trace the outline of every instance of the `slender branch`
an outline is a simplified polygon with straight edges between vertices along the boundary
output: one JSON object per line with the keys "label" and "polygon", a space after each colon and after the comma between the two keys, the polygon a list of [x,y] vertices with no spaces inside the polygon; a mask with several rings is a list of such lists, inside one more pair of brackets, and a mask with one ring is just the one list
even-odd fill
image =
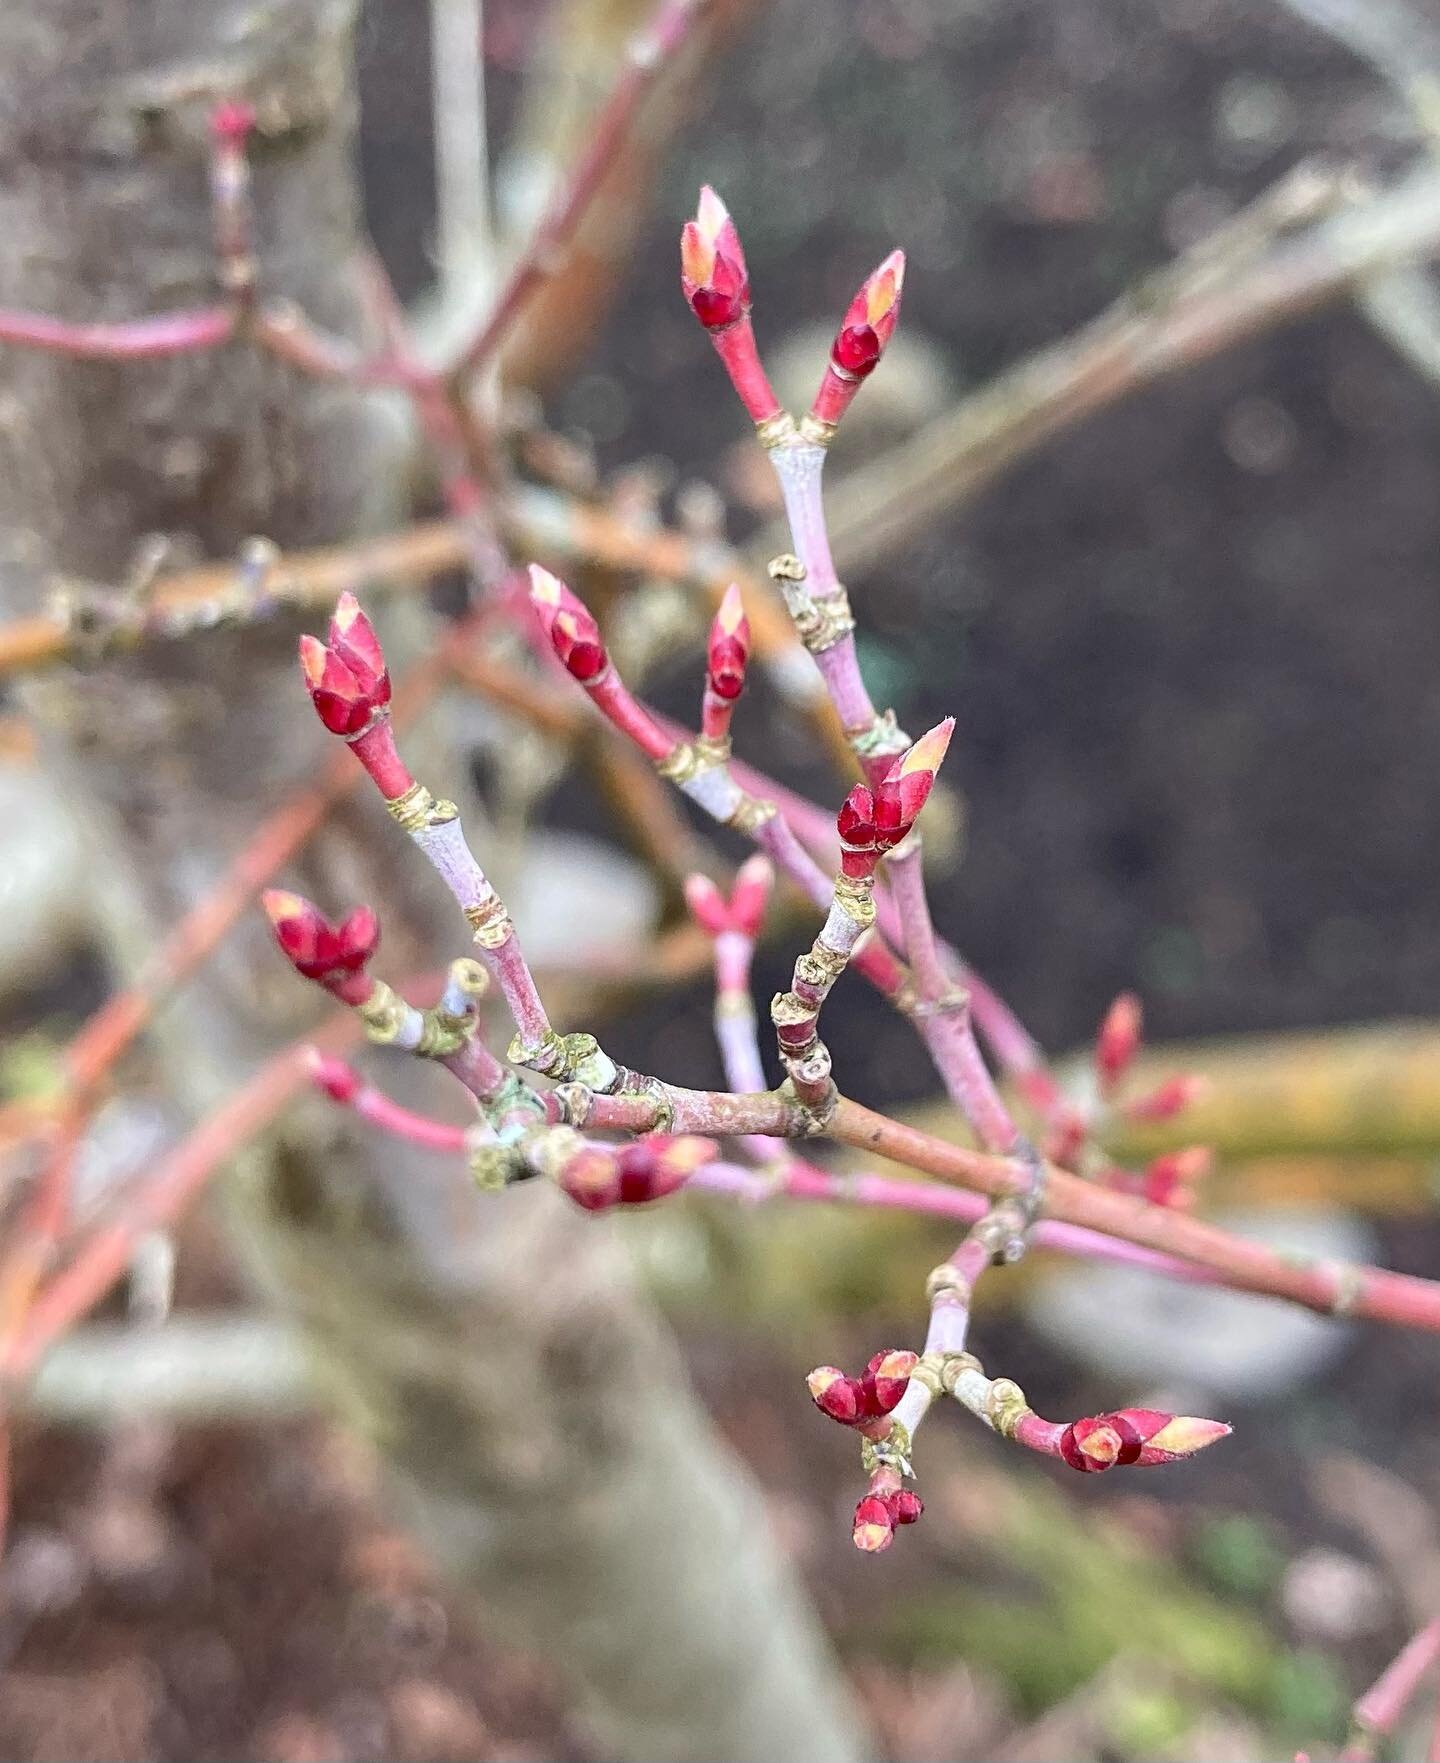
{"label": "slender branch", "polygon": [[237,328],[237,315],[229,305],[219,305],[128,321],[110,322],[69,322],[54,317],[0,308],[0,341],[79,359],[118,361],[160,358],[212,348],[231,340]]}
{"label": "slender branch", "polygon": [[[93,1105],[100,1085],[170,996],[212,954],[267,883],[317,831],[331,811],[359,784],[360,774],[344,754],[336,754],[316,783],[303,785],[266,818],[205,897],[180,920],[135,984],[109,998],[77,1033],[65,1051],[66,1088],[56,1107],[86,1112]],[[432,654],[416,663],[396,690],[392,712],[402,726],[412,720],[430,700],[470,641],[473,623],[454,631]]]}
{"label": "slender branch", "polygon": [[[1116,1190],[1089,1183],[1063,1169],[1047,1166],[1044,1216],[1111,1235],[1138,1246],[1177,1256],[1214,1273],[1229,1287],[1282,1298],[1328,1315],[1351,1316],[1429,1331],[1440,1331],[1440,1283],[1371,1267],[1297,1258],[1233,1235],[1203,1221],[1139,1201]],[[1032,1172],[1030,1166],[947,1143],[842,1097],[825,1131],[838,1141],[945,1181],[953,1181],[998,1198],[1028,1191]]]}
{"label": "slender branch", "polygon": [[[1440,167],[1426,164],[1380,195],[1351,207],[1217,277],[1211,262],[1200,263],[1190,281],[1181,262],[1127,294],[1101,317],[1001,374],[885,457],[846,476],[844,505],[830,525],[834,559],[842,571],[860,572],[881,563],[929,522],[968,501],[1047,441],[1121,398],[1356,291],[1380,270],[1431,258],[1440,248]],[[784,543],[779,531],[771,528],[758,542],[768,550]]]}
{"label": "slender branch", "polygon": [[1440,1621],[1432,1621],[1420,1629],[1353,1706],[1351,1735],[1340,1755],[1342,1763],[1371,1763],[1380,1742],[1390,1737],[1440,1658]]}
{"label": "slender branch", "polygon": [[522,251],[478,331],[457,352],[446,372],[462,384],[493,357],[537,290],[564,260],[564,247],[574,233],[635,122],[645,98],[684,45],[712,0],[662,0],[649,24],[628,46],[617,83],[598,115],[590,141],[542,217],[531,240]]}

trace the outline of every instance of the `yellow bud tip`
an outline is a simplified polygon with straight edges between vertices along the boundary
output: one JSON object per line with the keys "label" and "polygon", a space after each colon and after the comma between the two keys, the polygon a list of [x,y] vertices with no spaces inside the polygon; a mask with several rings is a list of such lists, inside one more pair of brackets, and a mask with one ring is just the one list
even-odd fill
{"label": "yellow bud tip", "polygon": [[552,573],[537,564],[529,565],[530,587],[530,598],[537,604],[548,606],[558,605],[562,597],[562,584]]}
{"label": "yellow bud tip", "polygon": [[312,684],[318,684],[323,677],[328,659],[328,651],[323,643],[312,635],[306,634],[299,639],[299,654],[302,667],[308,681]]}
{"label": "yellow bud tip", "polygon": [[716,255],[713,243],[705,240],[697,224],[692,222],[683,227],[681,238],[681,255],[682,273],[687,280],[697,286],[706,286],[710,281],[714,268]]}
{"label": "yellow bud tip", "polygon": [[744,606],[739,585],[733,582],[727,588],[716,613],[716,621],[722,631],[727,635],[733,635],[745,618]]}
{"label": "yellow bud tip", "polygon": [[931,729],[916,741],[900,761],[897,775],[904,776],[923,770],[937,772],[945,756],[955,727],[954,717],[949,717]]}
{"label": "yellow bud tip", "polygon": [[263,908],[272,925],[301,915],[305,909],[305,904],[299,896],[285,890],[269,889],[262,893],[261,900]]}
{"label": "yellow bud tip", "polygon": [[876,1379],[897,1380],[903,1378],[908,1379],[912,1374],[917,1362],[916,1355],[908,1350],[897,1350],[884,1357],[875,1372]]}
{"label": "yellow bud tip", "polygon": [[696,224],[704,240],[712,246],[729,217],[728,210],[722,200],[712,187],[707,184],[702,186],[697,204]]}
{"label": "yellow bud tip", "polygon": [[357,600],[353,593],[347,590],[341,594],[334,609],[333,618],[336,625],[342,632],[348,629],[360,615],[361,609]]}
{"label": "yellow bud tip", "polygon": [[879,1552],[889,1547],[893,1538],[893,1531],[889,1525],[868,1521],[856,1525],[852,1533],[854,1546],[863,1552]]}
{"label": "yellow bud tip", "polygon": [[685,1135],[672,1140],[663,1152],[660,1160],[668,1173],[678,1173],[687,1176],[714,1159],[717,1148],[713,1141],[700,1136]]}
{"label": "yellow bud tip", "polygon": [[1233,1429],[1227,1424],[1199,1417],[1176,1416],[1147,1441],[1149,1446],[1177,1455],[1190,1455],[1211,1445],[1230,1434]]}
{"label": "yellow bud tip", "polygon": [[905,256],[903,251],[897,249],[891,253],[877,269],[869,280],[866,305],[868,322],[873,326],[887,315],[896,303],[903,287]]}
{"label": "yellow bud tip", "polygon": [[835,1367],[823,1366],[811,1371],[806,1378],[807,1386],[813,1398],[818,1400],[830,1387],[843,1378],[844,1373]]}
{"label": "yellow bud tip", "polygon": [[1117,1432],[1111,1427],[1101,1427],[1077,1442],[1079,1450],[1093,1461],[1107,1466],[1113,1464],[1118,1457],[1122,1442]]}

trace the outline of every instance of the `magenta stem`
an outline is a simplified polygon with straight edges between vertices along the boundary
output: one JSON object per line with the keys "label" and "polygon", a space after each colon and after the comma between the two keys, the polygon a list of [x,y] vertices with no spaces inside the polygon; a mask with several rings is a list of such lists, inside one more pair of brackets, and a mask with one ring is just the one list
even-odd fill
{"label": "magenta stem", "polygon": [[85,359],[122,360],[162,357],[210,348],[227,341],[235,334],[237,322],[236,314],[229,306],[217,306],[121,322],[70,322],[39,314],[0,308],[0,341]]}

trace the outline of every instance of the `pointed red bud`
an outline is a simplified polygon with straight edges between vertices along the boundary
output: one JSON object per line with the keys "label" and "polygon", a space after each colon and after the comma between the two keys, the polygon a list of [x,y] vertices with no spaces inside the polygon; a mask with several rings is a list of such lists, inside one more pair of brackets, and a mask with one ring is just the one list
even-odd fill
{"label": "pointed red bud", "polygon": [[1127,992],[1119,995],[1110,1006],[1098,1032],[1095,1049],[1095,1066],[1103,1089],[1109,1089],[1121,1078],[1131,1065],[1140,1047],[1142,1035],[1142,1011],[1139,999],[1132,993]]}
{"label": "pointed red bud", "polygon": [[1059,1452],[1069,1466],[1082,1472],[1099,1472],[1118,1465],[1154,1466],[1179,1461],[1229,1435],[1231,1428],[1227,1424],[1185,1416],[1174,1416],[1162,1411],[1128,1408],[1074,1422],[1060,1435]]}
{"label": "pointed red bud", "polygon": [[683,293],[700,321],[709,331],[721,330],[738,321],[749,308],[750,291],[743,253],[735,226],[718,195],[707,185],[702,188],[695,221],[686,223],[681,235],[681,281]]}
{"label": "pointed red bud", "polygon": [[889,1547],[894,1536],[894,1521],[884,1500],[874,1495],[867,1495],[860,1500],[855,1509],[852,1527],[852,1540],[855,1547],[863,1552],[880,1552]]}
{"label": "pointed red bud", "polygon": [[866,1417],[865,1391],[860,1381],[846,1375],[836,1367],[822,1366],[811,1372],[807,1378],[807,1385],[815,1405],[828,1417],[844,1425],[854,1425]]}
{"label": "pointed red bud", "polygon": [[328,647],[347,667],[363,691],[370,696],[374,704],[383,706],[390,702],[391,692],[390,681],[384,655],[375,630],[353,594],[347,592],[341,595],[331,619],[328,632]]}
{"label": "pointed red bud", "polygon": [[859,379],[868,375],[877,364],[898,323],[905,266],[904,252],[898,250],[891,253],[863,284],[850,304],[832,349],[832,366],[851,379]]}
{"label": "pointed red bud", "polygon": [[587,607],[561,580],[533,563],[530,567],[530,598],[560,660],[576,680],[583,684],[591,682],[606,670],[609,659],[597,624]]}
{"label": "pointed red bud", "polygon": [[299,973],[310,979],[322,979],[335,975],[360,972],[373,956],[379,941],[378,919],[369,907],[356,908],[337,926],[332,926],[315,905],[299,895],[281,890],[266,890],[261,900],[280,948]]}
{"label": "pointed red bud", "polygon": [[896,761],[874,792],[874,821],[878,844],[885,850],[897,844],[908,834],[933,787],[936,775],[947,751],[954,727],[954,718],[946,718],[914,743],[910,749]]}
{"label": "pointed red bud", "polygon": [[734,929],[751,938],[757,936],[761,928],[775,878],[774,866],[763,853],[755,853],[742,864],[737,872],[729,904],[730,921]]}
{"label": "pointed red bud", "polygon": [[863,785],[856,785],[850,791],[842,805],[837,818],[837,830],[843,844],[860,849],[872,847],[875,840],[875,803],[871,790]]}
{"label": "pointed red bud", "polygon": [[729,928],[730,916],[726,903],[715,883],[704,874],[694,873],[685,878],[684,893],[688,908],[698,924],[711,936],[718,936]]}
{"label": "pointed red bud", "polygon": [[299,653],[307,688],[317,713],[325,727],[332,733],[347,737],[362,732],[371,722],[378,703],[365,690],[345,662],[313,636],[305,635],[300,638]]}
{"label": "pointed red bud", "polygon": [[908,1350],[891,1350],[873,1355],[862,1380],[868,1412],[875,1417],[883,1416],[895,1408],[905,1393],[909,1381],[918,1362],[918,1355]]}
{"label": "pointed red bud", "polygon": [[1123,1111],[1129,1119],[1138,1123],[1162,1123],[1176,1118],[1210,1090],[1210,1080],[1200,1074],[1178,1074],[1164,1080],[1150,1093],[1127,1103]]}
{"label": "pointed red bud", "polygon": [[738,699],[743,691],[750,647],[750,630],[737,584],[731,583],[723,598],[710,628],[707,653],[707,672],[710,688],[721,698],[731,702]]}
{"label": "pointed red bud", "polygon": [[1148,1202],[1155,1205],[1184,1209],[1193,1204],[1196,1189],[1213,1168],[1214,1154],[1208,1146],[1191,1146],[1157,1156],[1146,1168],[1141,1179],[1141,1193]]}

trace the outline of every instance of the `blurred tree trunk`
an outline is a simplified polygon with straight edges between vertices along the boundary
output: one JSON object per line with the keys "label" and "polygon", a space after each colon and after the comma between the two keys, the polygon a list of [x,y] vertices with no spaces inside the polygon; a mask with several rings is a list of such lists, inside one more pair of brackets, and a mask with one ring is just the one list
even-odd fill
{"label": "blurred tree trunk", "polygon": [[[374,1143],[345,1143],[330,1119],[302,1121],[230,1183],[234,1225],[260,1275],[312,1330],[328,1375],[368,1424],[438,1561],[571,1672],[603,1753],[624,1757],[845,1759],[865,1750],[816,1622],[766,1534],[757,1491],[703,1421],[668,1336],[633,1289],[613,1238],[540,1192],[479,1203],[455,1168]],[[363,317],[350,272],[360,221],[352,168],[351,0],[35,0],[0,12],[0,302],[74,319],[144,315],[214,297],[203,146],[209,102],[239,92],[257,104],[256,200],[264,281],[335,330],[357,336]],[[202,356],[111,367],[7,350],[0,362],[0,611],[33,612],[57,579],[121,580],[143,534],[163,530],[222,556],[259,530],[290,546],[346,538],[393,517],[400,428],[349,390],[306,382],[239,344]],[[322,738],[294,679],[292,629],[215,636],[53,677],[27,694],[45,729],[49,774],[96,839],[95,931],[122,979],[215,874],[271,799],[314,767]],[[195,1112],[301,1025],[311,1005],[250,924],[165,1019],[164,1052],[177,1095]],[[332,907],[365,895],[382,909],[391,972],[460,947],[459,924],[372,801],[340,817],[306,859],[304,877]],[[414,650],[423,616],[396,609],[385,622],[386,642]],[[432,731],[425,775],[454,794],[461,779]]]}

